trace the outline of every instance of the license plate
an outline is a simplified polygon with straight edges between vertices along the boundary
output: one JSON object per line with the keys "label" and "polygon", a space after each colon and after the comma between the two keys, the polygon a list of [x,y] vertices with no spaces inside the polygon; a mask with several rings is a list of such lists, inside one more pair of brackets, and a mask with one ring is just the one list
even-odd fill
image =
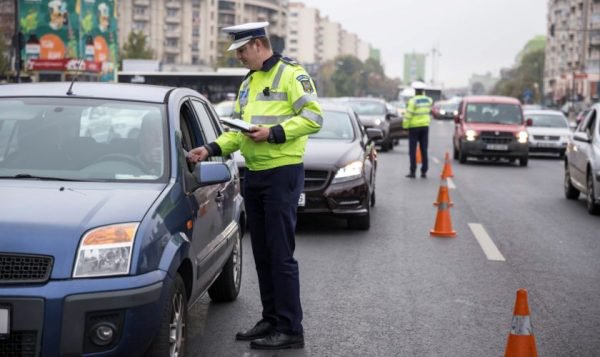
{"label": "license plate", "polygon": [[9,335],[10,329],[10,310],[7,308],[0,308],[0,339],[4,338]]}
{"label": "license plate", "polygon": [[305,206],[306,200],[305,193],[301,193],[299,198],[298,205],[298,206],[303,207]]}
{"label": "license plate", "polygon": [[506,151],[508,150],[508,145],[504,144],[487,144],[486,147],[487,150]]}

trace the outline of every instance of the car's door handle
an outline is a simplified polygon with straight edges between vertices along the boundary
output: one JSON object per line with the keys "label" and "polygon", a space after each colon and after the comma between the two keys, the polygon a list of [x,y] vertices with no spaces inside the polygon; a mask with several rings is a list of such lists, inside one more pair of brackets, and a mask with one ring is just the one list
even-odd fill
{"label": "car's door handle", "polygon": [[216,194],[215,200],[216,202],[221,203],[225,200],[225,196],[222,191],[218,191],[217,196]]}

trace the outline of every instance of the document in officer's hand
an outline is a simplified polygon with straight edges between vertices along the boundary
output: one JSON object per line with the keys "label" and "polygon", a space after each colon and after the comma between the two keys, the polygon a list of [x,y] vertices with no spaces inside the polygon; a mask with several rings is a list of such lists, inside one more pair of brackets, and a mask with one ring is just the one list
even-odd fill
{"label": "document in officer's hand", "polygon": [[222,123],[235,129],[241,130],[243,132],[252,132],[253,130],[256,126],[240,119],[221,119]]}

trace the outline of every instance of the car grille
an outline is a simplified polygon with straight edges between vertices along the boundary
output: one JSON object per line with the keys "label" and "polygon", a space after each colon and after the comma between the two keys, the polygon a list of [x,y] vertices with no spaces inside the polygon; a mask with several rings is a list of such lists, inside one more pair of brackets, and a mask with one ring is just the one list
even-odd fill
{"label": "car grille", "polygon": [[52,267],[53,260],[52,257],[43,256],[8,254],[0,254],[0,284],[31,283],[41,283],[46,282],[49,278]]}
{"label": "car grille", "polygon": [[513,133],[507,132],[499,132],[487,131],[483,131],[480,135],[482,141],[486,143],[493,144],[508,144],[512,142],[515,138]]}
{"label": "car grille", "polygon": [[561,138],[558,136],[547,136],[539,135],[535,135],[532,137],[536,140],[546,140],[557,141]]}
{"label": "car grille", "polygon": [[36,352],[36,347],[37,335],[36,331],[12,331],[9,336],[8,339],[0,340],[0,356],[31,357],[35,356]]}
{"label": "car grille", "polygon": [[[304,191],[315,191],[324,188],[329,181],[330,173],[329,171],[315,170],[305,170]],[[242,181],[245,175],[247,168],[240,168],[240,174]]]}

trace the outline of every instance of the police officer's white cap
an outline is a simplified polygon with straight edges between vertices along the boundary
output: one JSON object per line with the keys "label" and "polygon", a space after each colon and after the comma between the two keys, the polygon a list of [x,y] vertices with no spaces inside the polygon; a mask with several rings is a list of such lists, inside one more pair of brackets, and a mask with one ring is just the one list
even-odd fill
{"label": "police officer's white cap", "polygon": [[425,88],[425,83],[424,83],[420,81],[414,81],[416,82],[412,82],[411,87],[416,90],[424,90]]}
{"label": "police officer's white cap", "polygon": [[248,43],[251,39],[263,37],[267,37],[266,32],[266,27],[270,24],[267,22],[252,22],[254,23],[249,23],[223,28],[224,32],[230,35],[233,40],[233,42],[230,46],[227,51],[235,50],[243,46]]}

